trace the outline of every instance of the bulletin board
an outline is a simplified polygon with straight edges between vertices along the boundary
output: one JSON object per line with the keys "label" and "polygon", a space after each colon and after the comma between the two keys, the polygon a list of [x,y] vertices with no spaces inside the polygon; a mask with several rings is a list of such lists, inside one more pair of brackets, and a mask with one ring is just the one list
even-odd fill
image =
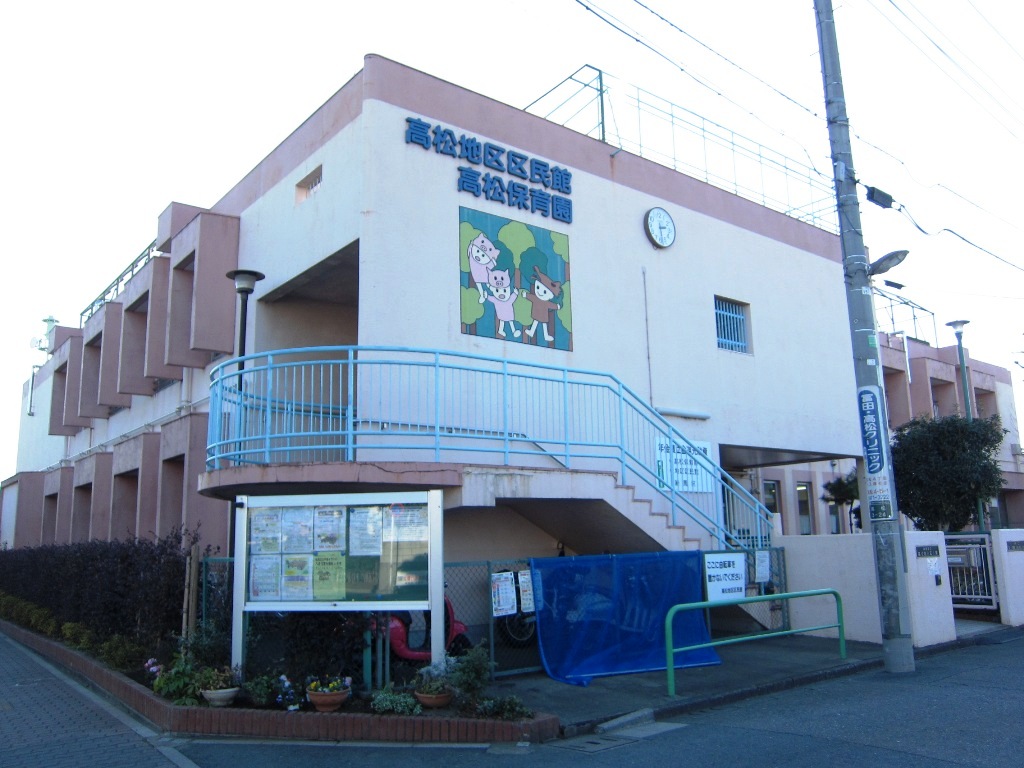
{"label": "bulletin board", "polygon": [[236,511],[236,552],[245,556],[235,558],[235,583],[245,611],[425,610],[429,608],[432,555],[440,557],[441,497],[440,491],[376,494],[335,494],[244,497]]}

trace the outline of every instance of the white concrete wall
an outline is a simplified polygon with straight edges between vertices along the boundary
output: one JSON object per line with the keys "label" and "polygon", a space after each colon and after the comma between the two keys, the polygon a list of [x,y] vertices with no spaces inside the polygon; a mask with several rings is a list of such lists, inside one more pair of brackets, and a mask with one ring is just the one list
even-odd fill
{"label": "white concrete wall", "polygon": [[1002,623],[1013,626],[1024,625],[1024,551],[1009,551],[1008,543],[1013,542],[1024,542],[1024,530],[1018,529],[992,530],[992,545]]}
{"label": "white concrete wall", "polygon": [[[53,377],[49,368],[43,368],[36,375],[34,392],[30,393],[31,379],[24,382],[18,441],[16,472],[29,471],[51,466],[64,459],[65,437],[49,435],[50,412],[53,387]],[[28,411],[31,396],[31,415]]]}
{"label": "white concrete wall", "polygon": [[[907,580],[913,638],[915,647],[925,647],[955,640],[956,636],[944,537],[943,532],[905,531],[908,576]],[[938,546],[939,558],[917,557],[918,546]],[[936,584],[936,573],[940,582]]]}
{"label": "white concrete wall", "polygon": [[[848,536],[781,536],[776,544],[786,549],[787,590],[791,592],[828,588],[837,590],[842,596],[846,635],[849,640],[882,643],[882,635],[879,609],[877,579],[871,535]],[[906,536],[907,560],[907,588],[914,647],[925,647],[956,639],[942,534],[937,532],[908,532]],[[834,602],[831,597],[795,599],[789,602],[792,628],[827,624],[835,621]],[[936,566],[931,566],[926,558],[916,558],[916,546],[937,545],[941,551]],[[812,633],[836,638],[836,629]],[[937,565],[943,583],[936,585],[933,571]]]}
{"label": "white concrete wall", "polygon": [[[882,640],[878,601],[877,580],[871,536],[788,536],[780,536],[773,544],[784,548],[787,573],[787,591],[794,592],[818,589],[836,589],[842,596],[846,639],[878,643]],[[794,599],[790,601],[790,620],[793,628],[822,625],[835,622],[835,603],[831,597]],[[836,629],[813,633],[821,636],[838,637]]]}
{"label": "white concrete wall", "polygon": [[[708,413],[710,420],[680,424],[690,439],[745,445],[777,445],[855,455],[860,452],[855,408],[836,409],[836,402],[856,402],[841,267],[835,260],[655,196],[660,192],[670,199],[675,192],[652,185],[642,190],[572,168],[550,141],[541,146],[515,146],[473,128],[475,115],[423,115],[374,100],[363,105],[367,134],[382,138],[366,148],[366,196],[360,245],[360,343],[436,348],[612,373],[657,408]],[[461,334],[458,275],[460,205],[568,235],[574,349],[565,351]],[[514,209],[456,190],[458,160],[403,142],[403,133],[409,116],[426,119],[487,141],[571,167],[574,220],[569,224]],[[751,355],[718,350],[713,302],[716,295],[750,304]],[[642,214],[653,205],[664,205],[675,218],[679,234],[673,247],[659,252],[648,243],[641,225]],[[798,280],[800,313],[816,321],[794,325],[792,299],[794,279]]]}

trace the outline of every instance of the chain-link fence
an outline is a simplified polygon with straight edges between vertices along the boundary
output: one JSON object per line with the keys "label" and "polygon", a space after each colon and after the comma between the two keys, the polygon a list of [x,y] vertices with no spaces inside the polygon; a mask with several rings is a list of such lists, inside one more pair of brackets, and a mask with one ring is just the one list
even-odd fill
{"label": "chain-link fence", "polygon": [[[746,597],[783,593],[787,591],[786,579],[785,552],[784,548],[772,548],[746,552]],[[767,630],[790,629],[788,600],[774,600],[740,606],[735,609],[744,613]],[[721,628],[729,625],[728,621],[715,622],[712,616],[712,633],[716,624]],[[737,554],[736,550],[706,552],[702,554]]]}
{"label": "chain-link fence", "polygon": [[[467,626],[467,634],[474,645],[484,640],[490,650],[496,677],[541,670],[541,661],[537,643],[535,614],[532,610],[523,611],[523,595],[520,586],[520,572],[529,573],[529,560],[514,560],[450,563],[445,566],[447,593],[453,604],[457,618]],[[516,613],[494,618],[492,608],[492,575],[508,572],[516,586]],[[526,607],[531,608],[532,594],[527,587]]]}

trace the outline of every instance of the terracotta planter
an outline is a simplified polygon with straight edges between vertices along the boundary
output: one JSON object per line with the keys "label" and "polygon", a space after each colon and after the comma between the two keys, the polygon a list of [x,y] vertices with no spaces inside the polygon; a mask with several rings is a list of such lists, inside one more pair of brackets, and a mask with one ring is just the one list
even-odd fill
{"label": "terracotta planter", "polygon": [[230,688],[220,689],[201,690],[201,694],[211,707],[226,707],[233,703],[234,700],[240,691],[240,687],[234,687]]}
{"label": "terracotta planter", "polygon": [[439,708],[448,706],[451,702],[453,695],[452,691],[436,694],[422,693],[414,690],[414,696],[424,708]]}
{"label": "terracotta planter", "polygon": [[307,691],[307,697],[310,702],[318,712],[332,712],[337,711],[348,698],[350,693],[349,689],[338,691],[329,691],[323,692]]}

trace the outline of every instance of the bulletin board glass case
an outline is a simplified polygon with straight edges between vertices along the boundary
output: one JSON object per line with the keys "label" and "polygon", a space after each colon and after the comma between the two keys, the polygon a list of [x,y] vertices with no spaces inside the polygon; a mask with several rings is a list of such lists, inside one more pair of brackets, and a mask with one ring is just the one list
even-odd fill
{"label": "bulletin board glass case", "polygon": [[441,495],[439,491],[408,493],[342,495],[338,494],[245,497],[236,514],[236,553],[245,553],[235,563],[236,585],[244,584],[243,600],[245,611],[423,610],[429,608],[432,554],[440,559]]}

